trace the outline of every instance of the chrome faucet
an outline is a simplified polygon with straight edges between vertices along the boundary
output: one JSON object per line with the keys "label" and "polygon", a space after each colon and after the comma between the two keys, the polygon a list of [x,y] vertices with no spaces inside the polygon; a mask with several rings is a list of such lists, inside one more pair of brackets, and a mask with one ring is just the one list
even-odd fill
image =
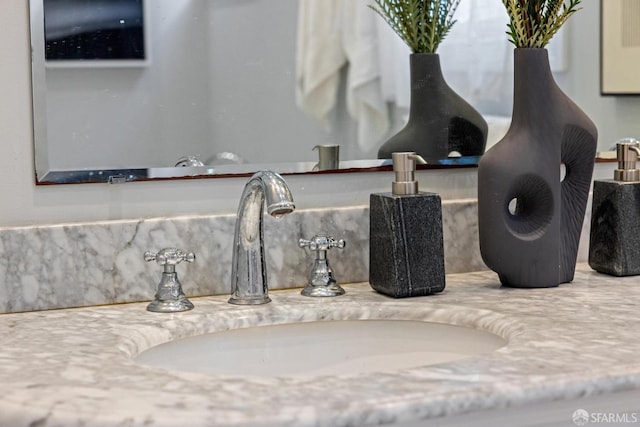
{"label": "chrome faucet", "polygon": [[266,197],[267,212],[271,215],[278,218],[293,211],[295,207],[291,193],[284,179],[279,174],[265,170],[256,173],[250,178],[245,187],[241,197],[237,214],[234,238],[231,285],[231,297],[228,302],[232,304],[245,305],[265,304],[271,301],[268,295],[268,284],[265,259],[263,229],[264,202]]}

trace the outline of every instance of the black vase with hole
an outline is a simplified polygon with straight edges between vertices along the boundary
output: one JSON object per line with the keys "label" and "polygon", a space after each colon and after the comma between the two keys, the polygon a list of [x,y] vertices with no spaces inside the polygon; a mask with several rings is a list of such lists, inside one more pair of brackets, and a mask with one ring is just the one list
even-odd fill
{"label": "black vase with hole", "polygon": [[378,152],[378,157],[382,159],[391,158],[392,152],[415,152],[420,155],[429,163],[435,164],[448,158],[450,153],[456,152],[463,156],[481,156],[485,150],[488,128],[486,121],[474,108],[448,86],[442,74],[439,54],[420,53],[410,55],[411,85],[411,102],[408,123],[402,130],[383,144]]}
{"label": "black vase with hole", "polygon": [[[547,51],[543,49],[520,48],[515,50],[515,69],[514,100],[512,124],[505,137],[487,152],[480,161],[478,173],[478,203],[480,248],[483,259],[487,266],[498,273],[501,283],[506,286],[528,288],[554,287],[573,280],[581,231],[593,172],[597,141],[597,130],[591,119],[557,87],[550,69]],[[564,165],[565,177],[561,177],[561,166]]]}

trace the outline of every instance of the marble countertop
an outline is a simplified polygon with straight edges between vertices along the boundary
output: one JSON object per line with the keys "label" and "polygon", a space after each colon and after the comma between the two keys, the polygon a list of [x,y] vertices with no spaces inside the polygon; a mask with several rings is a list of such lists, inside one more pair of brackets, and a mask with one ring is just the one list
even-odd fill
{"label": "marble countertop", "polygon": [[[371,425],[431,418],[493,408],[501,408],[640,388],[640,282],[637,277],[619,279],[601,275],[579,265],[574,282],[553,289],[529,290],[501,288],[495,273],[485,272],[448,275],[446,292],[437,296],[396,300],[377,294],[364,284],[346,286],[347,295],[332,299],[313,299],[300,296],[298,290],[271,292],[272,304],[256,307],[239,307],[226,304],[226,297],[194,298],[195,311],[170,315],[145,312],[146,303],[0,315],[0,426],[202,426],[206,425],[279,426],[344,426]],[[390,319],[424,320],[473,327],[507,338],[508,344],[495,352],[449,363],[384,373],[312,378],[248,378],[163,371],[137,364],[132,358],[146,349],[172,339],[252,325],[335,319]]]}

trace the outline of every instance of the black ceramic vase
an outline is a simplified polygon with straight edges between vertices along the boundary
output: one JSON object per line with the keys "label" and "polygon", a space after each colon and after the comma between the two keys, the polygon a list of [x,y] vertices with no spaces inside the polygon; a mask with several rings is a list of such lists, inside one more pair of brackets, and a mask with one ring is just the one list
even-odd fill
{"label": "black ceramic vase", "polygon": [[391,158],[392,152],[415,152],[422,156],[429,164],[448,158],[450,152],[458,152],[463,156],[479,156],[484,153],[488,129],[487,123],[477,111],[449,87],[443,77],[441,69],[439,55],[425,53],[410,55],[411,85],[411,103],[408,123],[403,129],[382,145],[378,152],[378,158]]}
{"label": "black ceramic vase", "polygon": [[[478,201],[480,249],[484,262],[499,275],[502,285],[529,288],[553,287],[573,280],[579,242],[594,165],[598,131],[593,123],[557,86],[551,72],[546,49],[515,49],[515,69],[514,100],[512,124],[505,137],[486,153],[480,161],[478,173]],[[566,171],[564,179],[560,178],[563,163]]]}

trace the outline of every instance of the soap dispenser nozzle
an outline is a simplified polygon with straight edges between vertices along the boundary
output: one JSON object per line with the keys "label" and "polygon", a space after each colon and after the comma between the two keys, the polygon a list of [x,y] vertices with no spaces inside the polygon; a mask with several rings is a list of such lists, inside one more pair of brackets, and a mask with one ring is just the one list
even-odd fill
{"label": "soap dispenser nozzle", "polygon": [[640,155],[640,142],[634,139],[632,140],[627,139],[616,144],[618,165],[618,169],[615,170],[614,175],[614,180],[622,182],[636,182],[640,181],[640,170],[637,169],[637,162]]}
{"label": "soap dispenser nozzle", "polygon": [[392,184],[392,193],[395,195],[410,195],[418,193],[418,183],[415,179],[416,164],[426,164],[427,162],[419,155],[414,152],[398,152],[396,153],[392,153],[393,167],[395,174],[395,180]]}

